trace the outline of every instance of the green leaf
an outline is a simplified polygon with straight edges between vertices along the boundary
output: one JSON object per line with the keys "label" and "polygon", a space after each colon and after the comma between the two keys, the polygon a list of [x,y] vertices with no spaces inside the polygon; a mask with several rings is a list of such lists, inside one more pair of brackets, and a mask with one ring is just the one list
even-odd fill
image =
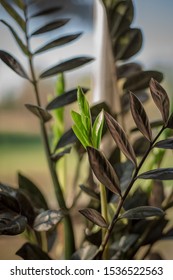
{"label": "green leaf", "polygon": [[43,251],[36,245],[30,243],[26,243],[16,252],[16,256],[17,255],[24,259],[25,260],[51,260],[51,259],[48,255],[48,254]]}
{"label": "green leaf", "polygon": [[158,81],[159,82],[161,82],[163,78],[163,74],[161,72],[155,71],[140,71],[140,72],[130,75],[125,82],[123,86],[123,89],[127,91],[130,90],[133,92],[143,89],[145,89],[149,87],[149,84],[152,77]]}
{"label": "green leaf", "polygon": [[47,32],[52,31],[63,26],[69,22],[69,19],[60,19],[62,20],[58,20],[45,25],[42,27],[33,32],[30,36],[39,35]]}
{"label": "green leaf", "polygon": [[173,150],[173,138],[167,138],[169,139],[162,140],[158,142],[154,145],[154,147],[159,148],[165,149],[169,149]]}
{"label": "green leaf", "polygon": [[128,59],[132,56],[134,55],[141,49],[142,45],[142,34],[140,29],[134,28],[130,28],[127,30],[119,35],[114,44],[113,50],[114,54],[116,60],[124,60]]}
{"label": "green leaf", "polygon": [[152,97],[156,105],[161,113],[163,120],[165,125],[167,125],[169,117],[169,111],[170,103],[169,98],[166,92],[162,86],[155,80],[152,78],[150,82],[150,89]]}
{"label": "green leaf", "polygon": [[44,122],[44,123],[49,121],[52,117],[50,113],[43,108],[42,107],[30,104],[25,104],[26,108],[39,118],[40,120]]}
{"label": "green leaf", "polygon": [[103,228],[107,228],[108,226],[107,222],[105,220],[99,212],[94,209],[90,208],[84,208],[86,209],[79,210],[79,212],[92,222],[97,225]]}
{"label": "green leaf", "polygon": [[102,110],[95,120],[92,131],[92,140],[95,148],[99,148],[100,146],[100,145],[102,134],[104,122],[104,115],[103,110]]}
{"label": "green leaf", "polygon": [[105,113],[105,117],[108,128],[114,140],[119,148],[125,155],[128,159],[136,165],[136,157],[133,148],[128,140],[128,138],[126,134],[122,128],[118,123],[111,115],[106,112]]}
{"label": "green leaf", "polygon": [[25,71],[19,62],[10,54],[4,51],[0,50],[0,59],[15,72],[22,77],[29,80],[29,79]]}
{"label": "green leaf", "polygon": [[75,125],[72,126],[73,132],[74,132],[76,136],[84,147],[85,148],[90,145],[90,142],[89,144],[88,139],[85,138],[83,134],[79,128],[80,127],[78,127]]}
{"label": "green leaf", "polygon": [[81,115],[81,119],[84,126],[86,130],[88,135],[90,135],[91,131],[92,122],[91,121],[91,116],[89,104],[81,88],[79,86],[78,88],[77,95],[77,99],[79,108]]}
{"label": "green leaf", "polygon": [[54,227],[56,225],[61,221],[64,216],[64,211],[60,210],[48,210],[41,213],[37,216],[34,222],[34,224],[33,226],[35,231],[41,232],[43,231],[47,231]]}
{"label": "green leaf", "polygon": [[32,18],[42,16],[47,16],[52,14],[53,13],[60,11],[62,8],[60,7],[50,7],[52,8],[47,8],[40,11],[38,11],[34,13],[31,15],[30,14],[30,18]]}
{"label": "green leaf", "polygon": [[86,57],[78,57],[68,60],[65,61],[47,70],[40,75],[40,77],[41,79],[49,77],[63,72],[72,70],[83,65],[92,61],[93,59],[94,58]]}
{"label": "green leaf", "polygon": [[[83,124],[81,115],[78,113],[74,111],[72,111],[71,114],[73,120],[75,124],[75,126],[73,126],[73,130],[78,138],[83,145],[84,141],[85,143],[84,147],[91,145],[89,137],[88,132]],[[80,134],[79,132],[80,130]],[[76,129],[77,127],[77,130]],[[76,133],[77,132],[77,135]],[[82,138],[79,138],[80,137]]]}
{"label": "green leaf", "polygon": [[19,25],[24,32],[25,32],[26,28],[26,24],[24,20],[21,17],[11,5],[12,4],[7,3],[7,1],[3,0],[1,0],[1,3],[2,5],[8,13]]}
{"label": "green leaf", "polygon": [[154,207],[148,206],[142,206],[138,207],[131,209],[127,211],[119,217],[119,219],[126,218],[129,220],[138,219],[144,219],[150,217],[157,216],[159,217],[164,215],[164,213],[162,209]]}
{"label": "green leaf", "polygon": [[36,208],[45,209],[47,209],[48,208],[47,203],[43,195],[37,186],[29,179],[25,176],[19,173],[18,176],[18,180],[19,188],[25,192],[31,199],[31,200]]}
{"label": "green leaf", "polygon": [[138,98],[131,92],[130,93],[130,102],[131,112],[134,120],[136,124],[136,125],[140,131],[144,136],[145,137],[151,142],[152,140],[152,133],[151,128],[148,117],[142,104]]}
{"label": "green leaf", "polygon": [[111,164],[110,163],[105,157],[102,152],[92,147],[87,147],[87,149],[89,160],[90,165],[95,175],[100,182],[111,191],[121,196],[121,191],[119,187],[119,180]]}
{"label": "green leaf", "polygon": [[[60,108],[70,104],[76,101],[77,99],[77,92],[76,88],[74,89],[73,89],[67,92],[65,92],[60,96],[58,96],[49,103],[46,108],[48,110],[52,110]],[[87,93],[89,89],[85,88],[82,88],[83,93],[85,94]]]}
{"label": "green leaf", "polygon": [[15,39],[18,44],[18,45],[23,52],[24,54],[28,55],[29,53],[29,52],[26,46],[19,37],[15,31],[6,21],[2,20],[0,20],[0,22],[1,22],[8,27],[11,32],[13,35]]}
{"label": "green leaf", "polygon": [[146,172],[139,175],[138,178],[141,179],[146,179],[163,180],[173,180],[173,168],[159,168],[161,169],[156,169],[149,171]]}
{"label": "green leaf", "polygon": [[59,47],[66,44],[71,42],[76,39],[80,36],[81,36],[82,33],[76,33],[78,34],[68,35],[64,36],[50,42],[46,44],[34,52],[34,54],[39,54],[45,51],[51,50],[52,48]]}

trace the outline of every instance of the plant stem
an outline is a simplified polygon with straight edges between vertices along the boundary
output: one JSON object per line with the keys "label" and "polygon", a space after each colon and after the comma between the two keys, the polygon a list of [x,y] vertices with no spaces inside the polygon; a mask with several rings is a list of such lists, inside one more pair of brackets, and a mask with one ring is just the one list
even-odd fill
{"label": "plant stem", "polygon": [[120,200],[119,200],[116,212],[108,228],[103,241],[100,247],[96,253],[95,258],[102,257],[103,254],[109,239],[112,232],[115,224],[118,220],[119,215],[125,201],[125,200],[134,184],[137,179],[138,174],[140,170],[148,156],[157,140],[165,129],[165,126],[163,126],[161,130],[150,144],[150,145],[145,154],[141,160],[138,166],[137,166],[132,178],[125,192],[121,198],[120,196]]}
{"label": "plant stem", "polygon": [[[101,213],[106,222],[108,222],[107,206],[107,200],[106,189],[104,185],[102,184],[100,184],[100,189],[101,205]],[[103,257],[104,259],[108,259],[108,243],[105,249]],[[104,228],[102,228],[102,240],[103,242],[106,233],[106,229]]]}
{"label": "plant stem", "polygon": [[[40,122],[40,126],[42,139],[46,156],[47,161],[50,173],[54,187],[57,200],[60,208],[66,209],[66,205],[58,178],[56,173],[55,166],[51,159],[51,153],[49,145],[48,137],[45,125],[41,120]],[[72,254],[75,250],[74,234],[72,224],[71,218],[68,213],[68,215],[64,217],[64,231],[65,253],[65,257],[66,259],[70,259]],[[27,47],[29,51],[29,63],[32,79],[32,83],[34,90],[36,98],[37,104],[39,106],[41,106],[38,87],[38,82],[36,79],[35,73],[33,65],[33,56],[30,50],[30,45],[28,33],[28,26],[27,7],[25,7],[26,30],[26,35],[25,33]]]}

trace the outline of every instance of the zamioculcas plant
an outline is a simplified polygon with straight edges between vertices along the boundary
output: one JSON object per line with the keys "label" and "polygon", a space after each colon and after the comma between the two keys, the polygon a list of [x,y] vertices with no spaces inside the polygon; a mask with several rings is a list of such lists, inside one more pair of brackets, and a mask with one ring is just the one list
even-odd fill
{"label": "zamioculcas plant", "polygon": [[[97,251],[92,258],[97,259],[106,257],[113,258],[121,258],[123,253],[128,253],[132,258],[140,247],[145,242],[153,228],[164,220],[165,210],[170,207],[170,201],[172,193],[164,207],[156,207],[148,205],[146,200],[146,205],[139,201],[134,203],[126,209],[126,202],[133,190],[134,186],[139,179],[149,179],[162,181],[167,180],[173,180],[173,168],[158,168],[153,170],[149,170],[144,172],[143,167],[153,149],[158,148],[171,148],[172,139],[166,139],[159,142],[159,138],[165,130],[172,128],[172,114],[170,117],[170,103],[169,98],[166,92],[156,80],[151,79],[150,84],[150,89],[151,95],[162,116],[162,125],[160,130],[155,134],[153,133],[148,116],[142,104],[136,95],[129,91],[129,96],[130,108],[133,119],[138,129],[148,141],[148,145],[143,156],[139,160],[136,155],[131,142],[128,138],[125,132],[119,123],[108,113],[104,111],[104,116],[107,128],[115,142],[117,147],[133,165],[132,170],[125,187],[121,185],[121,178],[117,171],[117,166],[113,166],[110,161],[106,158],[100,148],[94,145],[98,138],[100,143],[101,131],[100,127],[103,127],[103,118],[99,123],[99,115],[92,128],[91,114],[87,100],[83,93],[78,88],[78,102],[80,113],[72,112],[72,116],[74,123],[73,129],[76,135],[87,151],[90,166],[97,179],[107,190],[103,200],[101,190],[100,193],[100,202],[101,212],[93,208],[85,208],[80,211],[89,221],[103,229],[102,239]],[[156,217],[149,221],[149,226],[144,229],[144,234],[133,236],[132,244],[129,244],[129,251],[123,252],[123,248],[118,248],[114,249],[114,242],[120,243],[116,238],[120,238],[118,232],[116,234],[116,229],[121,222],[125,229],[128,233],[126,223],[131,224],[131,221],[136,220],[140,222],[150,217]],[[93,134],[95,125],[97,127],[98,135]],[[112,200],[108,201],[108,192],[111,192]],[[111,208],[112,202],[114,205],[114,212]],[[132,250],[131,246],[135,242],[136,244]],[[128,221],[123,224],[124,218]],[[102,209],[106,210],[106,214]],[[102,115],[103,111],[99,114]]]}
{"label": "zamioculcas plant", "polygon": [[[23,193],[26,190],[29,194],[32,201],[36,200],[33,196],[37,195],[37,202],[40,202],[36,205],[37,211],[27,209],[23,210],[24,204],[22,200],[23,206],[20,206],[20,201],[16,200],[17,193],[10,189],[2,186],[1,196],[4,190],[3,197],[6,196],[5,203],[9,205],[8,200],[9,192],[14,194],[15,198],[13,198],[15,206],[13,210],[19,214],[21,210],[25,212],[25,215],[31,222],[30,226],[36,231],[42,230],[46,231],[59,222],[63,215],[64,230],[65,258],[69,259],[75,250],[75,243],[72,223],[70,214],[67,210],[66,202],[61,188],[56,170],[56,161],[50,143],[48,133],[46,127],[46,123],[50,121],[52,117],[48,110],[42,107],[40,94],[39,83],[40,80],[77,68],[93,60],[93,58],[84,56],[70,58],[46,69],[37,78],[34,63],[34,58],[39,55],[58,47],[73,41],[79,37],[81,33],[70,34],[57,37],[35,50],[32,50],[32,39],[50,32],[54,30],[58,30],[69,22],[70,18],[62,18],[57,14],[63,8],[58,6],[56,1],[51,1],[52,7],[46,6],[44,0],[37,8],[37,1],[26,0],[12,1],[1,0],[1,5],[15,22],[20,29],[24,36],[24,40],[21,39],[14,27],[5,20],[1,20],[1,24],[5,25],[10,31],[22,53],[26,56],[29,66],[29,71],[27,72],[19,61],[11,54],[4,50],[0,50],[0,59],[15,72],[23,78],[27,80],[32,85],[36,100],[36,104],[26,104],[26,108],[39,119],[41,133],[48,165],[58,204],[61,210],[53,212],[47,209],[43,196],[34,184],[30,180],[19,174],[19,186]],[[6,211],[6,216],[1,218],[8,221],[9,226],[2,226],[1,230],[1,234],[18,234],[23,231],[27,225],[27,220],[23,216],[19,216],[14,214],[8,218],[8,211]],[[76,92],[73,90],[64,94],[61,100],[61,105],[68,104],[76,99]],[[31,30],[33,26],[32,23],[33,19],[41,19],[42,17],[47,18],[49,23],[43,23],[42,26]],[[46,232],[42,235],[42,249],[46,249]],[[40,244],[38,235],[34,243]],[[47,212],[39,213],[42,208],[49,212]],[[48,227],[37,226],[43,223]],[[24,244],[23,251],[28,250]],[[18,255],[22,256],[22,249]],[[28,207],[31,208],[31,206],[28,201]],[[45,204],[40,204],[42,200]],[[28,214],[33,217],[28,218]],[[24,198],[23,194],[19,195]],[[36,226],[34,220],[36,218]],[[61,214],[65,212],[66,214]]]}

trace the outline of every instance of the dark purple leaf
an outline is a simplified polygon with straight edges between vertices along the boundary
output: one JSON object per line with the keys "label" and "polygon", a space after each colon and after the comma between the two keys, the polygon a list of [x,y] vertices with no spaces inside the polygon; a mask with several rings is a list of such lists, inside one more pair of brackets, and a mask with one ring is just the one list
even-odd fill
{"label": "dark purple leaf", "polygon": [[19,62],[10,54],[4,51],[0,50],[0,59],[15,72],[22,77],[26,79],[29,79],[25,71]]}
{"label": "dark purple leaf", "polygon": [[32,18],[40,16],[45,16],[50,15],[55,12],[59,11],[63,8],[59,7],[53,7],[45,9],[44,9],[40,11],[38,11],[34,13],[31,15],[30,14],[30,18]]}
{"label": "dark purple leaf", "polygon": [[94,209],[90,208],[84,208],[86,209],[79,210],[79,212],[92,222],[97,225],[103,228],[107,228],[108,226],[107,222],[105,220],[99,212]]}
{"label": "dark purple leaf", "polygon": [[169,149],[173,150],[173,138],[167,138],[169,139],[162,140],[158,142],[153,146],[157,148]]}
{"label": "dark purple leaf", "polygon": [[159,168],[161,169],[156,169],[149,171],[146,172],[139,175],[138,178],[141,179],[146,179],[163,180],[173,180],[173,168]]}
{"label": "dark purple leaf", "polygon": [[[73,89],[67,92],[65,92],[61,95],[52,100],[47,106],[46,109],[49,110],[57,109],[69,104],[70,104],[76,101],[77,99],[77,89]],[[89,89],[85,88],[82,88],[82,90],[84,94],[88,92]]]}
{"label": "dark purple leaf", "polygon": [[105,112],[105,117],[108,128],[114,140],[119,148],[126,156],[126,157],[136,165],[136,157],[133,149],[124,131],[115,119],[109,114]]}
{"label": "dark purple leaf", "polygon": [[80,185],[80,189],[85,193],[91,197],[95,199],[99,200],[99,196],[100,197],[98,193],[97,193],[92,189],[88,187],[87,187],[84,185]]}
{"label": "dark purple leaf", "polygon": [[165,125],[167,125],[169,117],[169,111],[170,103],[169,98],[166,92],[162,86],[155,80],[152,78],[150,82],[150,89],[152,97],[156,105],[161,113],[163,120]]}
{"label": "dark purple leaf", "polygon": [[142,69],[141,65],[137,63],[131,62],[132,63],[128,63],[118,66],[117,69],[117,77],[118,79],[125,78],[137,72],[142,71]]}
{"label": "dark purple leaf", "polygon": [[54,30],[63,26],[69,22],[69,19],[60,19],[62,20],[58,20],[45,25],[42,27],[33,32],[30,36],[38,35]]}
{"label": "dark purple leaf", "polygon": [[71,42],[79,37],[82,33],[76,33],[78,34],[68,35],[64,36],[50,42],[40,48],[34,52],[34,54],[38,54],[51,49],[57,47],[58,47]]}
{"label": "dark purple leaf", "polygon": [[120,219],[125,218],[129,219],[127,220],[140,219],[144,219],[149,217],[158,216],[163,216],[164,214],[163,210],[159,208],[148,206],[142,206],[138,207],[131,209],[127,211],[119,217]]}
{"label": "dark purple leaf", "polygon": [[89,158],[90,165],[95,175],[100,182],[106,187],[114,193],[121,195],[121,191],[119,187],[119,180],[112,166],[108,160],[107,160],[103,154],[103,153],[96,149],[91,147],[87,147],[87,150]]}
{"label": "dark purple leaf", "polygon": [[152,133],[151,128],[148,117],[142,104],[138,98],[132,93],[130,91],[130,106],[132,115],[137,127],[144,136],[145,137],[151,142],[152,140]]}
{"label": "dark purple leaf", "polygon": [[46,110],[43,108],[42,107],[30,104],[25,104],[26,108],[39,118],[40,120],[44,122],[44,123],[49,121],[52,117],[50,113]]}
{"label": "dark purple leaf", "polygon": [[163,74],[161,72],[155,71],[140,71],[140,72],[130,75],[125,82],[123,86],[123,89],[127,91],[130,90],[133,92],[144,89],[148,88],[149,86],[150,81],[152,77],[158,81],[159,82],[161,82],[163,78]]}
{"label": "dark purple leaf", "polygon": [[25,229],[27,225],[27,221],[26,217],[19,215],[14,214],[16,213],[10,212],[4,212],[0,214],[0,235],[17,235],[23,232],[24,232]]}
{"label": "dark purple leaf", "polygon": [[51,259],[48,255],[48,254],[43,251],[36,245],[30,243],[26,243],[16,252],[16,256],[17,255],[24,259],[25,260],[51,260]]}
{"label": "dark purple leaf", "polygon": [[63,72],[72,70],[81,66],[94,60],[90,57],[75,57],[77,58],[70,59],[63,62],[47,70],[40,75],[40,77],[41,79],[46,78],[51,76],[56,75]]}

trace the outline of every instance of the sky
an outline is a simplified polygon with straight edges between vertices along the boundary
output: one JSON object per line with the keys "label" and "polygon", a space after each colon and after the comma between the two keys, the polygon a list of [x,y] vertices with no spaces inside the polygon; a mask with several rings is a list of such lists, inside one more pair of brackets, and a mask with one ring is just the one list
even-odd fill
{"label": "sky", "polygon": [[[144,36],[144,44],[142,49],[139,54],[133,57],[132,60],[136,60],[142,63],[146,68],[158,65],[162,68],[168,67],[173,69],[173,36],[172,32],[173,22],[173,0],[134,0],[135,12],[135,18],[132,26],[141,28]],[[78,54],[83,55],[93,55],[94,44],[91,38],[92,31],[91,24],[87,23],[87,17],[91,20],[92,14],[91,4],[93,0],[71,0],[72,4],[76,5],[73,11],[73,15],[78,8],[83,13],[80,13],[81,17],[77,16],[74,16],[68,25],[60,30],[63,33],[67,33],[85,31],[83,36],[77,42],[63,48],[59,48],[58,51],[53,51],[51,57],[46,53],[42,58],[38,57],[36,60],[37,65],[41,70],[55,64],[55,62],[60,61],[66,58],[68,53],[69,56],[74,56]],[[23,80],[10,70],[0,61],[0,99],[5,94],[17,89],[20,93],[21,83]],[[25,68],[27,65],[19,50],[16,46],[10,34],[5,27],[0,24],[0,49],[8,51],[12,53],[20,60],[24,61]],[[82,72],[93,71],[92,65],[79,70]],[[42,44],[42,39],[38,39],[33,42],[35,46]],[[4,10],[0,6],[0,18],[4,18],[5,16]],[[65,4],[68,9],[69,6],[69,0],[58,0]],[[11,82],[6,83],[7,80]]]}

